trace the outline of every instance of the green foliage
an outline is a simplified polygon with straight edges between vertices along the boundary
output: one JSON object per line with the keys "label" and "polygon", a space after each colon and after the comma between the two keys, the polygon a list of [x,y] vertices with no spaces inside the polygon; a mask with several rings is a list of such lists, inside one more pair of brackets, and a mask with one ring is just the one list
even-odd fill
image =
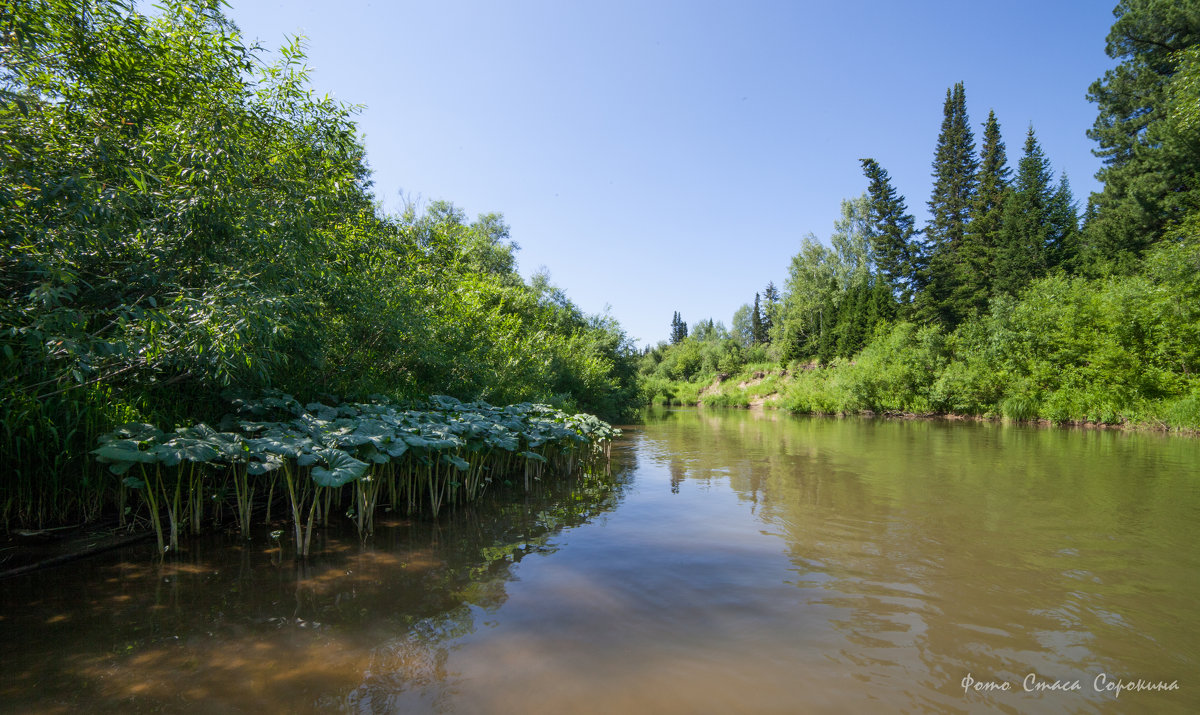
{"label": "green foliage", "polygon": [[[745,348],[738,338],[731,336],[721,323],[710,320],[697,321],[693,333],[676,344],[662,343],[646,352],[640,360],[638,371],[643,380],[654,378],[665,381],[685,382],[698,379],[710,379],[717,374],[734,372],[745,362]],[[656,391],[651,388],[644,388],[643,393],[653,397]]]}
{"label": "green foliage", "polygon": [[989,111],[988,119],[985,123],[977,183],[978,187],[971,209],[967,232],[961,253],[964,273],[964,294],[966,311],[976,314],[985,312],[988,300],[994,289],[997,256],[1000,245],[1005,203],[1008,197],[1011,171],[1007,165],[1006,146],[1002,139],[999,124],[993,112]]}
{"label": "green foliage", "polygon": [[764,333],[767,337],[763,342],[771,342],[774,328],[779,322],[781,306],[781,295],[772,281],[766,285],[762,295],[764,302],[761,319]]}
{"label": "green foliage", "polygon": [[756,344],[761,344],[767,342],[767,326],[764,325],[760,303],[760,295],[756,293],[751,315],[750,314],[752,342]]}
{"label": "green foliage", "polygon": [[1167,424],[1190,430],[1200,431],[1200,393],[1194,393],[1166,405],[1161,412],[1161,420]]}
{"label": "green foliage", "polygon": [[752,306],[748,304],[743,304],[734,312],[731,323],[731,335],[743,348],[747,348],[755,344],[754,312]]}
{"label": "green foliage", "polygon": [[677,344],[686,338],[688,334],[688,325],[682,320],[678,311],[676,311],[673,316],[671,327],[670,340],[672,344]]}
{"label": "green foliage", "polygon": [[535,400],[616,417],[636,401],[638,386],[632,345],[612,318],[585,315],[542,277],[527,285],[515,270],[514,247],[498,214],[471,221],[447,202],[391,217],[377,215],[353,108],[311,92],[299,42],[281,48],[278,62],[266,64],[211,1],[169,1],[152,17],[113,1],[7,3],[0,12],[0,131],[5,156],[0,168],[0,346],[7,369],[0,388],[4,427],[0,448],[15,466],[0,487],[4,523],[39,524],[51,519],[92,518],[116,493],[80,456],[96,435],[125,420],[168,424],[220,415],[223,388],[282,388],[301,395],[417,397],[435,392],[506,402]]}
{"label": "green foliage", "polygon": [[844,378],[850,398],[844,406],[853,409],[869,409],[875,411],[925,413],[934,411],[931,391],[934,380],[944,366],[947,359],[944,333],[936,326],[918,326],[903,321],[880,332],[875,340],[857,356],[855,363]]}
{"label": "green foliage", "polygon": [[1050,262],[1048,255],[1054,240],[1050,218],[1050,209],[1053,192],[1050,165],[1037,142],[1032,126],[1027,133],[1023,155],[1019,163],[1016,179],[1004,206],[1003,219],[995,255],[995,290],[1015,296],[1029,282],[1046,274]]}
{"label": "green foliage", "polygon": [[921,247],[916,241],[917,233],[914,219],[907,211],[905,200],[892,186],[888,173],[873,159],[860,159],[864,173],[869,180],[869,232],[874,262],[880,274],[897,293],[902,304],[910,304],[914,293],[920,286],[920,259]]}
{"label": "green foliage", "polygon": [[745,394],[741,392],[725,391],[718,391],[704,394],[699,397],[699,404],[709,407],[744,408],[749,406],[749,397]]}
{"label": "green foliage", "polygon": [[[297,556],[308,556],[314,513],[324,505],[324,520],[329,518],[330,491],[353,485],[355,497],[354,519],[361,535],[369,534],[381,490],[394,509],[428,506],[436,516],[441,506],[473,501],[493,481],[523,479],[527,492],[546,467],[558,474],[568,474],[580,467],[590,472],[607,462],[609,441],[620,432],[591,415],[569,415],[544,405],[521,404],[498,408],[482,402],[464,403],[446,396],[433,396],[428,403],[404,407],[386,402],[328,405],[316,401],[303,406],[288,394],[272,394],[263,399],[234,399],[237,415],[227,415],[218,431],[203,423],[166,433],[150,424],[129,423],[99,437],[101,446],[90,453],[118,476],[136,466],[139,477],[126,477],[124,484],[141,492],[158,538],[159,551],[178,549],[178,528],[188,523],[196,530],[210,500],[221,506],[217,495],[230,492],[226,487],[232,481],[241,532],[248,539],[254,494],[271,493],[281,471],[293,517]],[[171,527],[169,544],[164,538],[160,512],[165,508]]]}
{"label": "green foliage", "polygon": [[1200,3],[1195,0],[1124,0],[1113,10],[1116,20],[1107,39],[1107,54],[1121,63],[1090,86],[1088,98],[1097,103],[1098,117],[1088,135],[1100,145],[1095,152],[1106,164],[1098,175],[1105,186],[1095,198],[1096,215],[1084,237],[1086,265],[1095,276],[1114,271],[1132,272],[1143,253],[1197,204],[1195,176],[1200,175],[1200,137],[1186,120],[1188,111],[1175,111],[1171,100],[1188,94],[1190,86],[1186,66],[1187,51],[1200,41]]}
{"label": "green foliage", "polygon": [[933,166],[934,185],[928,205],[931,216],[925,232],[927,244],[927,275],[923,281],[926,286],[920,297],[919,312],[923,319],[935,321],[952,328],[964,317],[971,294],[964,283],[961,254],[977,189],[978,167],[973,136],[967,116],[964,87],[960,81],[947,91],[943,112],[944,116],[935,151]]}
{"label": "green foliage", "polygon": [[[825,362],[845,352],[839,352],[839,339],[845,351],[851,351],[861,342],[863,330],[869,330],[877,320],[865,318],[865,329],[856,311],[869,310],[874,301],[859,296],[869,292],[874,284],[871,277],[874,264],[871,240],[871,200],[865,194],[857,199],[842,201],[842,214],[831,237],[832,250],[824,246],[811,235],[803,239],[801,251],[792,259],[782,311],[782,359],[786,361],[818,358]],[[842,305],[849,299],[850,306]]]}

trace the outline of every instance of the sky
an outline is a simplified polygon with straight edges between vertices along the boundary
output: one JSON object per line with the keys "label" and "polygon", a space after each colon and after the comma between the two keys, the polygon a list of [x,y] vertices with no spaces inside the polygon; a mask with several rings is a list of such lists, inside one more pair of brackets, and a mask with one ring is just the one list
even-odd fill
{"label": "sky", "polygon": [[927,220],[933,155],[947,89],[962,81],[977,143],[989,110],[995,110],[1014,170],[1030,125],[1056,173],[1066,171],[1079,203],[1099,187],[1093,176],[1101,166],[1085,133],[1097,117],[1086,88],[1116,63],[1103,52],[1114,1],[898,2],[891,0],[790,1],[526,0],[397,0],[231,0],[227,13],[249,38],[272,50],[294,35],[304,36],[314,90],[363,107],[357,119],[374,175],[376,197],[392,212],[408,201],[450,200],[469,215],[500,212],[509,226],[523,276],[542,270],[586,313],[610,313],[641,346],[666,339],[675,310],[690,324],[709,317],[730,325],[733,312],[771,282],[784,287],[791,258],[809,233],[827,242],[843,201],[867,189],[858,159],[872,156],[887,170],[921,226]]}

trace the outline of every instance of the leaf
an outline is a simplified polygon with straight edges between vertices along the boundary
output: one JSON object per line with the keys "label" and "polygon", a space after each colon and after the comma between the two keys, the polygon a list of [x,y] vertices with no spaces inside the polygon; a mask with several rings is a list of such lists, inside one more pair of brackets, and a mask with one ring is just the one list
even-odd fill
{"label": "leaf", "polygon": [[314,467],[311,472],[311,477],[317,485],[325,487],[340,487],[362,476],[368,467],[366,463],[352,457],[341,450],[329,449],[319,451],[318,455],[328,467]]}
{"label": "leaf", "polygon": [[469,467],[469,463],[460,457],[454,455],[444,454],[441,458],[442,461],[446,463],[451,464],[461,471],[466,471]]}
{"label": "leaf", "polygon": [[524,451],[519,453],[522,457],[523,455],[527,460],[531,460],[543,463],[547,463],[547,459],[543,456],[539,454],[529,451]]}
{"label": "leaf", "polygon": [[370,462],[378,464],[383,464],[388,462],[389,458],[387,454],[379,450],[372,444],[368,444],[360,452],[360,456]]}
{"label": "leaf", "polygon": [[275,455],[267,455],[266,459],[262,461],[250,461],[247,465],[247,473],[253,475],[260,475],[277,469],[283,466],[283,460]]}
{"label": "leaf", "polygon": [[336,419],[338,415],[336,409],[319,402],[313,402],[305,405],[305,409],[310,413],[314,413],[319,419],[329,421]]}
{"label": "leaf", "polygon": [[153,463],[159,461],[160,457],[152,451],[144,451],[139,448],[139,442],[129,439],[124,439],[111,442],[91,451],[101,463]]}
{"label": "leaf", "polygon": [[141,423],[126,423],[99,438],[99,442],[109,442],[117,440],[134,440],[139,442],[162,439],[163,435],[162,431],[153,425]]}

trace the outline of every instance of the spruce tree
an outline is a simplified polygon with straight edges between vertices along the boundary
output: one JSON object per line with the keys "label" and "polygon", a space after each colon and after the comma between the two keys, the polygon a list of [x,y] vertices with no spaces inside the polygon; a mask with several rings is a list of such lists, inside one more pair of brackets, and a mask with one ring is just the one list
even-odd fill
{"label": "spruce tree", "polygon": [[842,296],[837,315],[837,324],[834,330],[836,337],[836,354],[841,357],[850,357],[858,353],[865,345],[872,327],[871,304],[871,289],[869,280],[865,279],[855,282]]}
{"label": "spruce tree", "polygon": [[[896,319],[897,315],[897,306],[895,296],[886,281],[878,279],[873,280],[870,303],[870,329],[872,333],[878,324]],[[868,335],[868,339],[872,336]]]}
{"label": "spruce tree", "polygon": [[756,293],[751,316],[753,341],[756,344],[761,344],[765,342],[765,335],[760,304],[760,295]]}
{"label": "spruce tree", "polygon": [[1011,171],[1007,164],[1006,149],[994,111],[990,111],[985,123],[975,199],[972,204],[965,242],[962,250],[964,279],[963,294],[967,299],[968,308],[983,313],[994,285],[996,252],[1003,223],[1004,202],[1009,190]]}
{"label": "spruce tree", "polygon": [[924,318],[938,321],[949,327],[955,326],[968,310],[969,297],[964,289],[963,258],[961,254],[976,190],[978,164],[973,137],[966,112],[964,87],[961,81],[947,92],[942,127],[938,138],[933,165],[934,186],[928,205],[932,217],[925,231],[928,250],[927,287],[922,296],[921,313]]}
{"label": "spruce tree", "polygon": [[677,344],[681,342],[687,337],[688,331],[686,322],[683,321],[678,311],[676,311],[673,316],[671,326],[670,343]]}
{"label": "spruce tree", "polygon": [[1049,239],[1047,257],[1048,267],[1052,269],[1058,267],[1068,272],[1075,272],[1078,268],[1077,263],[1080,231],[1078,210],[1065,170],[1061,175],[1058,185],[1049,200],[1047,218],[1049,225]]}
{"label": "spruce tree", "polygon": [[768,283],[762,295],[765,304],[761,318],[763,325],[763,330],[766,337],[766,342],[770,342],[772,330],[776,324],[779,310],[780,295],[772,280]]}
{"label": "spruce tree", "polygon": [[899,194],[892,185],[888,173],[874,159],[864,158],[860,160],[865,175],[869,180],[868,194],[870,203],[869,218],[871,237],[871,247],[875,264],[888,283],[897,293],[904,304],[909,303],[915,290],[918,286],[917,261],[920,251],[916,239],[915,220],[907,211],[904,197]]}
{"label": "spruce tree", "polygon": [[999,235],[1000,239],[996,254],[995,292],[1015,295],[1031,281],[1044,275],[1049,266],[1048,253],[1053,238],[1050,209],[1053,194],[1050,166],[1039,145],[1031,125],[1028,131],[1023,155],[1020,161],[1012,193],[1005,205],[1003,224]]}

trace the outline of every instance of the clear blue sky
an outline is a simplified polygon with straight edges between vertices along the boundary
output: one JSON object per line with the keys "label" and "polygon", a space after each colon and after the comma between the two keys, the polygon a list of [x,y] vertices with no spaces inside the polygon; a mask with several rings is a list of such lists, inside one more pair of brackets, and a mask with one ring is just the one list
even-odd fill
{"label": "clear blue sky", "polygon": [[881,161],[921,224],[926,219],[932,157],[947,87],[963,80],[977,141],[989,108],[997,114],[1014,168],[1031,122],[1056,173],[1066,169],[1080,204],[1098,185],[1093,177],[1100,165],[1085,134],[1096,116],[1086,88],[1114,63],[1103,53],[1114,1],[898,2],[891,0],[756,2],[518,0],[397,2],[352,0],[233,0],[228,12],[249,38],[275,49],[287,35],[305,35],[316,90],[365,107],[359,118],[379,198],[393,211],[401,206],[400,195],[452,201],[469,214],[500,212],[511,227],[524,276],[542,268],[588,313],[609,310],[642,345],[666,339],[674,310],[691,324],[708,316],[729,325],[733,311],[771,281],[783,286],[790,258],[810,231],[827,241],[842,199],[859,195],[866,187],[857,159],[869,156]]}

